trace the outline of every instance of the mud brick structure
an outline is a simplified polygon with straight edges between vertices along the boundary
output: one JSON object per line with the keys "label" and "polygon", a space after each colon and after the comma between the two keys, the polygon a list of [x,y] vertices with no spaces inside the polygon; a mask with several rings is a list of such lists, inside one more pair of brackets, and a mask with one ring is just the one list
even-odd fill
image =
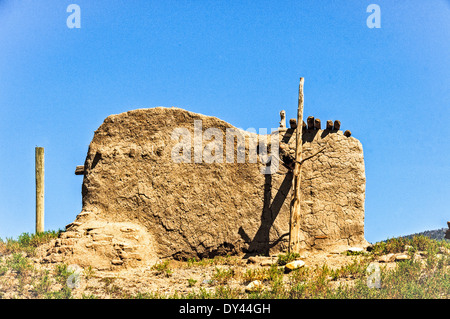
{"label": "mud brick structure", "polygon": [[[252,254],[269,254],[286,251],[289,231],[289,208],[292,190],[292,156],[295,152],[295,128],[303,129],[303,158],[325,149],[303,163],[301,181],[302,198],[301,207],[301,247],[305,250],[344,250],[350,247],[364,247],[368,245],[364,237],[365,170],[362,144],[357,139],[340,131],[340,121],[326,121],[326,129],[321,129],[320,120],[310,117],[301,126],[291,120],[287,129],[282,111],[279,131],[262,137],[239,129],[217,118],[194,113],[178,108],[157,107],[131,111],[107,117],[95,133],[89,147],[84,165],[77,168],[76,174],[83,175],[82,192],[82,211],[73,223],[69,225],[45,258],[49,262],[61,260],[83,266],[91,265],[100,269],[131,266],[159,258],[170,257],[181,259],[239,253]],[[201,150],[217,150],[216,146],[225,148],[227,129],[243,135],[246,143],[239,145],[238,139],[232,141],[234,161],[229,163],[224,149],[222,162],[195,162],[194,158],[199,155],[199,146],[191,143],[187,157],[193,161],[175,162],[172,154],[181,138],[174,138],[174,129],[188,132],[191,138],[198,134],[193,121],[201,121]],[[254,138],[267,140],[269,148],[278,147],[277,159],[279,164],[271,175],[261,173],[267,165],[258,156],[256,162],[250,160]],[[206,135],[209,128],[223,132],[223,137]],[[245,162],[238,162],[238,153],[245,154]],[[274,143],[273,135],[279,140]]]}

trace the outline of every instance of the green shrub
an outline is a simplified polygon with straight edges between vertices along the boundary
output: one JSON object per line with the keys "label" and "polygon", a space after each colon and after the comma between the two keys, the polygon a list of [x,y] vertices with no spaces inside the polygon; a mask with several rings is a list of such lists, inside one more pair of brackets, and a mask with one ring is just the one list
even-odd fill
{"label": "green shrub", "polygon": [[297,253],[288,253],[284,254],[279,254],[278,257],[277,264],[281,266],[286,265],[286,264],[299,258],[301,256]]}
{"label": "green shrub", "polygon": [[58,291],[52,291],[45,294],[45,298],[50,299],[71,299],[73,298],[72,293],[70,288],[66,286],[62,286],[64,287]]}
{"label": "green shrub", "polygon": [[62,230],[54,231],[51,230],[34,234],[27,233],[23,233],[18,236],[17,240],[11,238],[7,238],[5,242],[0,239],[0,252],[6,253],[16,253],[23,252],[30,256],[34,256],[36,247],[49,242],[51,240],[58,237]]}
{"label": "green shrub", "polygon": [[243,273],[242,278],[243,282],[246,283],[251,282],[255,280],[261,280],[259,281],[267,280],[268,276],[268,273],[266,269],[262,268],[256,268],[252,269],[245,269],[247,270]]}
{"label": "green shrub", "polygon": [[[385,241],[376,243],[372,247],[372,255],[379,255],[393,253],[399,253],[405,251],[409,251],[413,252],[420,251],[424,251],[436,253],[441,246],[446,247],[450,247],[450,243],[446,241],[431,239],[423,235],[419,235],[411,238],[402,237],[389,239]],[[409,249],[405,248],[409,246]]]}
{"label": "green shrub", "polygon": [[46,271],[42,273],[40,278],[36,284],[35,283],[34,287],[33,291],[38,297],[43,295],[45,296],[50,293],[50,289],[52,282],[52,281],[49,276],[49,273],[50,272]]}
{"label": "green shrub", "polygon": [[226,284],[235,274],[234,269],[224,269],[216,267],[212,276],[212,279],[215,281],[219,284]]}
{"label": "green shrub", "polygon": [[194,286],[197,282],[197,280],[190,278],[188,280],[188,286],[190,287]]}
{"label": "green shrub", "polygon": [[13,271],[19,276],[21,276],[27,274],[33,267],[28,258],[27,258],[20,253],[14,253],[6,262],[7,267],[12,271]]}
{"label": "green shrub", "polygon": [[151,270],[156,270],[158,275],[164,274],[166,277],[170,277],[171,276],[173,271],[169,268],[169,265],[170,261],[168,260],[166,260],[162,262],[158,262],[152,266]]}
{"label": "green shrub", "polygon": [[69,271],[68,266],[65,264],[57,264],[54,272],[55,278],[61,285],[65,286],[67,285],[67,281],[69,277],[69,276],[73,274],[73,272]]}

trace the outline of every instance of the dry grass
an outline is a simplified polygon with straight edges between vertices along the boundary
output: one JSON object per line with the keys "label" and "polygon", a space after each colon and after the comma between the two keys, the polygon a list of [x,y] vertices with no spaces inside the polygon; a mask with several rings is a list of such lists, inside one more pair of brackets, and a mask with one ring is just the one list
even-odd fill
{"label": "dry grass", "polygon": [[[152,298],[218,298],[222,299],[283,298],[309,299],[314,298],[341,298],[345,299],[380,298],[450,298],[450,243],[433,240],[419,236],[409,239],[393,239],[373,245],[372,251],[354,256],[341,256],[349,262],[338,267],[331,267],[325,263],[317,266],[309,265],[288,273],[284,272],[284,264],[299,256],[285,254],[279,255],[277,263],[267,267],[248,265],[245,260],[237,256],[225,256],[200,260],[192,259],[184,262],[168,260],[155,264],[145,273],[145,277],[135,275],[124,278],[114,274],[101,275],[91,268],[84,269],[80,275],[83,281],[83,286],[74,290],[66,284],[73,274],[65,264],[54,264],[45,268],[40,265],[35,257],[36,248],[57,236],[58,232],[49,232],[37,235],[22,234],[17,240],[0,241],[0,298]],[[368,274],[366,268],[382,254],[405,252],[412,258],[394,263],[392,267],[380,266],[381,287],[377,288],[369,288],[367,284]],[[146,281],[167,286],[176,285],[176,291],[169,292],[143,285]],[[245,285],[256,280],[263,282],[263,288],[250,293],[245,291]],[[419,259],[414,257],[419,255],[424,256]]]}

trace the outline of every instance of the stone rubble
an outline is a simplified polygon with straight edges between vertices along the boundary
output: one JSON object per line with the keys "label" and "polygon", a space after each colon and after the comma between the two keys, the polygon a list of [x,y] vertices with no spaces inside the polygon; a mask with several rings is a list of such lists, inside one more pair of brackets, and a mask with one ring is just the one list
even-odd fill
{"label": "stone rubble", "polygon": [[285,265],[285,271],[288,272],[298,269],[304,266],[305,266],[305,262],[301,260],[297,260],[290,262]]}

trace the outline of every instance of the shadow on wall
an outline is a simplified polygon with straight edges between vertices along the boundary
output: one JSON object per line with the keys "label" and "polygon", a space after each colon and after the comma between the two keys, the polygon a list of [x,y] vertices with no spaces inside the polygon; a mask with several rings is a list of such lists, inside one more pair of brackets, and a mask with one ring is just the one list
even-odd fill
{"label": "shadow on wall", "polygon": [[[292,170],[289,170],[272,202],[272,174],[265,174],[264,195],[264,200],[263,209],[261,215],[261,223],[253,239],[251,239],[241,226],[238,233],[245,242],[249,244],[245,257],[255,254],[269,254],[270,249],[278,244],[284,238],[290,234],[288,233],[283,234],[276,240],[270,243],[270,230],[281,209],[292,186],[293,176]],[[303,144],[312,142],[320,129],[310,128],[303,124],[302,141]],[[337,133],[340,126],[340,122],[336,121],[336,129],[328,124],[326,129],[321,131],[321,138],[325,138],[328,134]],[[295,132],[295,128],[287,128],[281,142],[282,143],[288,144],[291,138]],[[292,159],[283,157],[282,160],[287,167],[293,166]]]}
{"label": "shadow on wall", "polygon": [[285,237],[289,235],[289,232],[282,235],[275,241],[271,243],[270,240],[270,230],[283,205],[292,185],[293,176],[292,172],[289,171],[286,175],[273,201],[271,201],[272,185],[272,174],[265,174],[264,197],[264,203],[261,218],[261,223],[253,239],[250,239],[241,226],[238,232],[242,239],[249,244],[245,258],[255,253],[268,255],[270,249],[278,244]]}

